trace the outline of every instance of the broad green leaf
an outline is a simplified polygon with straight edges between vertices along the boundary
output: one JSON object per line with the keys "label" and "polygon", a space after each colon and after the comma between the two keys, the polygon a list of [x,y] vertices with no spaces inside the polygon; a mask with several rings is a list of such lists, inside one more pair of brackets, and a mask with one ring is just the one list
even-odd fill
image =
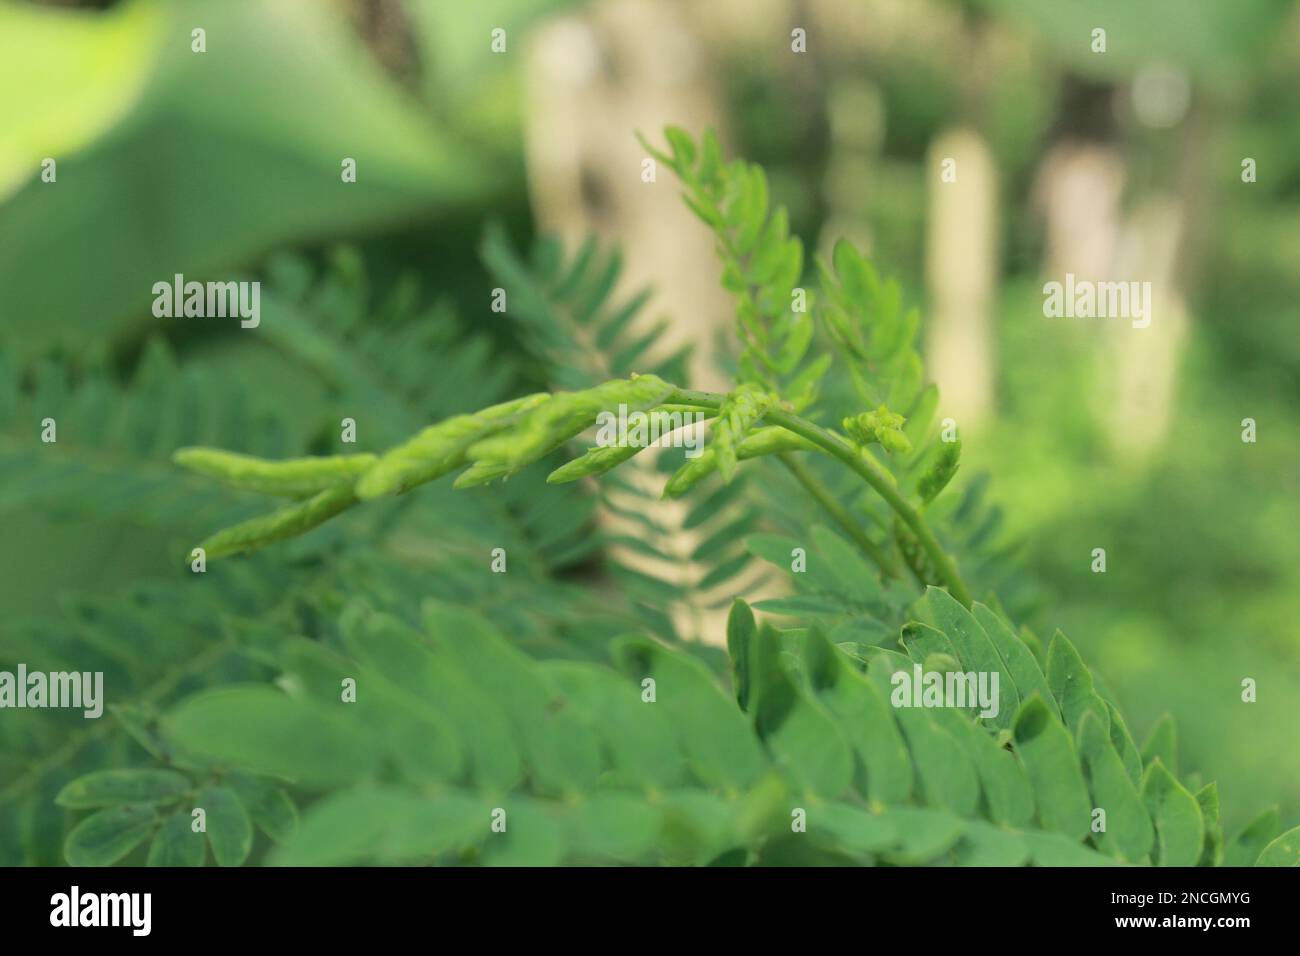
{"label": "broad green leaf", "polygon": [[832,802],[808,807],[808,832],[811,837],[823,839],[827,848],[835,850],[845,849],[854,853],[873,854],[897,845],[899,838],[897,823],[889,816],[873,813],[861,808],[844,803]]}
{"label": "broad green leaf", "polygon": [[1023,643],[1031,652],[1039,664],[1040,668],[1045,672],[1046,655],[1041,641],[1034,632],[1026,626],[1022,625],[1019,630],[1018,635]]}
{"label": "broad green leaf", "polygon": [[[392,821],[406,805],[406,795],[389,790],[367,790],[334,792],[308,807],[291,839],[273,851],[267,861],[273,865],[296,866],[326,866],[347,865],[368,862]],[[486,812],[481,829],[486,830]]]}
{"label": "broad green leaf", "polygon": [[916,663],[924,664],[926,658],[933,654],[946,654],[959,661],[959,655],[945,633],[921,622],[910,622],[903,627],[899,641],[910,658]]}
{"label": "broad green leaf", "polygon": [[835,645],[865,645],[878,646],[894,639],[891,630],[882,622],[869,616],[848,616],[842,618],[836,623],[828,624],[829,630],[827,637]]}
{"label": "broad green leaf", "polygon": [[1170,774],[1177,775],[1177,767],[1176,727],[1171,715],[1165,713],[1156,723],[1142,748],[1141,753],[1144,768],[1148,768],[1154,760],[1159,759]]}
{"label": "broad green leaf", "polygon": [[865,775],[865,788],[859,782],[859,789],[875,803],[886,805],[905,803],[911,794],[913,771],[907,748],[887,700],[873,683],[852,667],[842,652],[830,644],[820,631],[814,628],[808,631],[804,645],[804,658],[810,685],[824,707],[828,709],[855,750]]}
{"label": "broad green leaf", "polygon": [[666,789],[682,784],[686,771],[686,763],[672,724],[665,710],[642,702],[642,688],[625,677],[607,669],[579,663],[554,661],[541,664],[542,672],[562,690],[564,697],[586,720],[601,740],[611,771],[601,778],[602,785],[635,787],[643,790]]}
{"label": "broad green leaf", "polygon": [[459,737],[448,723],[422,699],[407,693],[370,668],[356,668],[358,697],[356,702],[348,705],[358,727],[362,728],[370,739],[380,742],[381,749],[409,779],[425,782],[460,781],[466,774],[466,762]]}
{"label": "broad green leaf", "polygon": [[932,719],[964,745],[965,752],[978,773],[990,819],[996,823],[1011,827],[1023,827],[1029,825],[1034,816],[1034,794],[1025,770],[1014,753],[998,745],[993,735],[961,712],[946,708],[931,711]]}
{"label": "broad green leaf", "polygon": [[1223,854],[1223,833],[1220,821],[1220,804],[1216,783],[1210,783],[1198,789],[1194,794],[1202,815],[1204,840],[1201,854],[1197,866],[1218,866],[1221,862]]}
{"label": "broad green leaf", "polygon": [[[943,681],[942,688],[943,698],[941,707],[930,707],[929,712],[933,715],[942,710],[951,710],[960,715],[969,715],[973,721],[979,711],[980,693],[979,676],[964,671],[959,660],[952,654],[940,651],[928,654],[919,664],[923,685],[922,700],[927,692],[924,685],[933,679],[930,675],[935,675]],[[989,699],[998,702],[992,695],[991,677],[987,686]],[[914,663],[913,674],[918,665]],[[963,701],[959,707],[958,700]],[[948,706],[950,700],[953,706]]]}
{"label": "broad green leaf", "polygon": [[494,804],[451,791],[435,797],[422,797],[392,788],[368,786],[334,793],[309,807],[292,839],[272,852],[269,862],[276,865],[299,866],[322,866],[367,863],[406,863],[429,862],[442,853],[459,850],[484,840],[490,833]]}
{"label": "broad green leaf", "polygon": [[175,769],[192,773],[206,773],[214,769],[214,761],[186,751],[173,741],[166,740],[157,727],[158,714],[152,706],[129,705],[110,705],[113,715],[131,737],[153,757]]}
{"label": "broad green leaf", "polygon": [[1255,863],[1256,866],[1277,867],[1295,867],[1300,866],[1300,826],[1290,830],[1275,839],[1265,846]]}
{"label": "broad green leaf", "polygon": [[1041,697],[1033,695],[1019,707],[1013,727],[1015,745],[1032,784],[1040,821],[1045,829],[1058,832],[1076,840],[1082,840],[1090,830],[1090,811],[1088,794],[1068,732]]}
{"label": "broad green leaf", "polygon": [[645,796],[619,793],[597,793],[584,802],[570,809],[565,815],[566,841],[575,855],[601,861],[637,862],[653,849],[661,824],[658,808],[650,804]]}
{"label": "broad green leaf", "polygon": [[358,659],[370,663],[437,712],[454,731],[465,752],[471,778],[480,786],[492,790],[506,790],[518,783],[523,773],[523,762],[509,715],[479,688],[448,649],[436,650],[417,632],[386,614],[359,614],[354,620],[345,615],[342,628],[345,644]]}
{"label": "broad green leaf", "polygon": [[181,810],[167,817],[155,835],[148,852],[147,865],[151,867],[197,867],[204,865],[206,854],[204,834],[192,830],[192,818],[188,810]]}
{"label": "broad green leaf", "polygon": [[280,686],[293,688],[294,699],[307,699],[326,708],[332,707],[340,699],[344,680],[357,677],[357,661],[319,641],[303,637],[292,637],[280,644],[280,663],[283,673]]}
{"label": "broad green leaf", "polygon": [[1185,789],[1165,766],[1158,756],[1147,765],[1143,781],[1142,796],[1155,827],[1156,839],[1155,864],[1162,866],[1194,866],[1201,855],[1203,836],[1202,814],[1195,797]]}
{"label": "broad green leaf", "polygon": [[298,823],[298,810],[285,791],[267,779],[240,772],[236,772],[226,776],[223,781],[238,797],[254,823],[276,843],[283,843],[292,838]]}
{"label": "broad green leaf", "polygon": [[140,769],[136,770],[108,770],[95,772],[71,781],[57,795],[56,802],[61,806],[73,809],[85,809],[125,804],[162,805],[174,802],[190,789],[190,781],[183,775],[171,770]]}
{"label": "broad green leaf", "polygon": [[975,603],[972,609],[973,615],[991,641],[1016,684],[1018,691],[1023,699],[1037,691],[1053,710],[1059,710],[1047,680],[1033,653],[1000,616],[983,604]]}
{"label": "broad green leaf", "polygon": [[[144,88],[158,54],[168,16],[159,4],[136,3],[122,4],[115,11],[94,16],[75,16],[55,10],[12,4],[0,5],[0,86],[15,96],[23,90],[25,109],[5,111],[11,118],[0,135],[0,201],[14,188],[37,173],[44,156],[64,157],[83,148],[115,123],[134,105]],[[37,74],[41,82],[29,82]]]}
{"label": "broad green leaf", "polygon": [[753,607],[768,614],[781,616],[801,618],[830,615],[835,616],[841,615],[846,610],[837,598],[825,598],[805,595],[786,598],[769,599],[756,602]]}
{"label": "broad green leaf", "polygon": [[481,796],[455,791],[445,791],[432,795],[401,794],[401,799],[392,805],[387,823],[374,847],[374,856],[378,862],[388,864],[404,864],[422,862],[471,846],[490,835],[492,812],[500,804],[484,800]]}
{"label": "broad green leaf", "polygon": [[1021,700],[1014,679],[1004,667],[1001,659],[993,644],[971,613],[945,591],[929,586],[926,590],[926,602],[937,627],[945,633],[957,652],[958,658],[966,670],[981,674],[999,674],[999,712],[988,721],[997,728],[1009,728]]}
{"label": "broad green leaf", "polygon": [[1124,767],[1099,719],[1089,710],[1084,710],[1077,729],[1078,751],[1090,786],[1094,807],[1105,811],[1106,831],[1100,835],[1100,849],[1128,862],[1140,862],[1152,851],[1155,835],[1145,803],[1125,771]]}
{"label": "broad green leaf", "polygon": [[856,602],[865,603],[877,601],[883,596],[877,573],[864,560],[859,551],[837,534],[821,525],[813,525],[812,532],[816,560],[825,565],[824,572],[834,583],[834,592]]}
{"label": "broad green leaf", "polygon": [[1054,635],[1048,649],[1047,678],[1067,728],[1076,731],[1083,713],[1092,712],[1103,727],[1108,730],[1108,712],[1105,704],[1094,689],[1092,677],[1076,650],[1063,633],[1058,630]]}
{"label": "broad green leaf", "polygon": [[[16,113],[37,118],[22,126],[15,156],[27,170],[44,155],[58,157],[58,186],[51,187],[29,174],[0,214],[0,244],[10,252],[0,262],[0,288],[5,289],[6,321],[21,331],[11,344],[34,350],[56,339],[81,342],[139,314],[154,283],[180,273],[188,279],[235,279],[230,272],[266,250],[392,222],[426,218],[485,191],[493,172],[466,153],[383,71],[332,5],[292,0],[274,4],[175,0],[127,5],[103,22],[80,11],[42,11],[39,21],[61,27],[58,31],[0,26],[3,45],[0,91],[30,86],[31,106]],[[64,237],[55,254],[44,254],[19,238],[52,229]],[[200,22],[208,32],[208,52],[196,56],[189,50],[189,31]],[[340,161],[346,156],[358,160],[358,185],[340,183]],[[274,326],[279,305],[263,298],[260,332]],[[15,181],[8,148],[0,148],[0,180]],[[71,268],[90,269],[86,284],[58,281]],[[40,93],[43,82],[9,81],[10,75],[50,77],[50,95]],[[238,338],[238,320],[210,320]],[[64,319],[48,324],[38,317],[45,308]],[[8,3],[0,13],[9,22]]]}
{"label": "broad green leaf", "polygon": [[1143,770],[1142,760],[1127,726],[1117,708],[1108,701],[1106,705],[1109,719],[1109,734],[1112,745],[1121,759],[1127,775],[1134,786],[1140,788]]}
{"label": "broad green leaf", "polygon": [[426,625],[437,646],[447,648],[455,656],[474,684],[510,717],[525,760],[532,770],[535,783],[544,793],[579,793],[592,788],[600,770],[599,742],[592,728],[583,722],[544,679],[532,660],[509,644],[495,629],[474,612],[428,601],[424,609]]}
{"label": "broad green leaf", "polygon": [[205,787],[198,795],[196,805],[205,811],[208,840],[212,848],[214,858],[219,866],[241,866],[251,852],[253,837],[253,825],[246,810],[233,791],[223,786]]}
{"label": "broad green leaf", "polygon": [[784,833],[790,829],[792,818],[791,807],[803,801],[796,798],[788,780],[774,768],[770,768],[759,783],[737,797],[733,811],[733,825],[738,840],[747,846],[764,841],[774,832]]}
{"label": "broad green leaf", "polygon": [[1120,865],[1116,860],[1095,851],[1058,833],[1050,833],[1038,831],[1025,831],[1023,837],[1029,847],[1032,862],[1035,866],[1052,867],[1116,866]]}
{"label": "broad green leaf", "polygon": [[[767,533],[750,534],[743,540],[749,552],[781,569],[801,591],[808,592],[792,598],[763,601],[754,606],[777,613],[801,614],[808,610],[814,613],[840,613],[850,608],[845,602],[854,602],[868,598],[861,582],[847,580],[836,573],[832,559],[823,555],[817,547],[810,548],[808,539],[800,540]],[[797,551],[803,551],[806,558],[806,570],[799,572],[792,570]]]}
{"label": "broad green leaf", "polygon": [[955,862],[961,866],[984,867],[1012,867],[1024,865],[1030,857],[1030,848],[1023,833],[979,821],[966,822],[962,838],[955,850]]}
{"label": "broad green leaf", "polygon": [[802,548],[806,553],[807,549],[806,542],[802,544],[794,539],[769,533],[756,533],[745,537],[745,547],[753,554],[790,573],[795,550]]}
{"label": "broad green leaf", "polygon": [[1281,820],[1277,807],[1271,807],[1260,813],[1236,835],[1226,848],[1223,864],[1230,867],[1252,866],[1259,857],[1263,848],[1281,832]]}
{"label": "broad green leaf", "polygon": [[756,627],[753,615],[748,605],[742,599],[736,598],[728,615],[726,630],[727,648],[731,664],[733,688],[738,704],[742,710],[748,710],[751,693],[751,651],[756,632]]}
{"label": "broad green leaf", "polygon": [[764,868],[779,868],[845,867],[861,865],[866,861],[858,854],[854,854],[846,849],[830,847],[825,841],[810,838],[804,833],[780,831],[776,833],[752,854],[747,848],[739,847],[726,852],[708,863],[709,867],[742,867],[751,865]]}
{"label": "broad green leaf", "polygon": [[163,721],[164,733],[184,746],[246,769],[288,778],[309,786],[330,787],[363,777],[375,770],[382,751],[346,714],[348,705],[340,703],[336,711],[325,710],[291,698],[265,686],[234,686],[198,693],[179,704]]}
{"label": "broad green leaf", "polygon": [[739,842],[734,803],[710,793],[699,790],[679,790],[665,794],[659,805],[661,816],[661,829],[657,845],[664,863],[671,865],[703,865],[737,846]]}
{"label": "broad green leaf", "polygon": [[854,765],[851,748],[839,726],[827,711],[797,685],[782,660],[782,635],[765,624],[754,638],[753,652],[754,702],[753,713],[755,729],[768,748],[776,765],[786,771],[802,789],[826,797],[837,797],[851,786]]}
{"label": "broad green leaf", "polygon": [[934,861],[952,849],[965,832],[965,823],[956,816],[943,810],[905,807],[888,809],[882,816],[895,830],[898,836],[898,845],[884,853],[885,858],[891,862],[904,865],[920,865]]}
{"label": "broad green leaf", "polygon": [[939,726],[924,707],[904,705],[895,683],[912,680],[911,660],[884,650],[875,657],[868,673],[883,694],[888,695],[896,719],[901,727],[910,752],[921,794],[928,805],[946,808],[963,817],[974,815],[978,806],[981,794],[978,774],[960,741]]}
{"label": "broad green leaf", "polygon": [[550,867],[558,865],[563,861],[566,851],[563,826],[546,809],[545,804],[524,798],[513,797],[503,800],[502,807],[506,812],[504,832],[492,832],[483,840],[483,865],[517,867]]}
{"label": "broad green leaf", "polygon": [[753,783],[765,769],[766,761],[759,743],[742,713],[726,695],[699,661],[657,643],[641,638],[615,639],[612,648],[621,670],[639,686],[647,678],[655,680],[655,700],[638,706],[664,708],[695,776],[705,784],[731,790],[739,790]]}
{"label": "broad green leaf", "polygon": [[132,851],[152,833],[157,821],[154,809],[148,806],[122,805],[99,810],[82,820],[68,835],[64,844],[64,852],[67,862],[74,867],[111,865]]}

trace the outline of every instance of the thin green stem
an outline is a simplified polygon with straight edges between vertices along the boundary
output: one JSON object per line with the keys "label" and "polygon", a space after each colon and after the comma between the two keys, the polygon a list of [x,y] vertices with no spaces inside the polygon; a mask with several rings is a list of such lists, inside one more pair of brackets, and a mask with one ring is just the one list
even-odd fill
{"label": "thin green stem", "polygon": [[785,453],[777,456],[792,474],[850,537],[877,565],[887,578],[898,577],[898,569],[887,553],[868,536],[860,525],[818,477],[792,454]]}
{"label": "thin green stem", "polygon": [[[900,494],[891,477],[840,436],[790,412],[775,409],[766,413],[765,420],[770,424],[782,427],[818,446],[847,465],[881,496],[913,533],[951,595],[968,609],[974,600],[952,561],[942,547],[920,513]],[[718,409],[724,396],[706,392],[680,389],[666,400],[680,404],[693,404],[706,409]]]}

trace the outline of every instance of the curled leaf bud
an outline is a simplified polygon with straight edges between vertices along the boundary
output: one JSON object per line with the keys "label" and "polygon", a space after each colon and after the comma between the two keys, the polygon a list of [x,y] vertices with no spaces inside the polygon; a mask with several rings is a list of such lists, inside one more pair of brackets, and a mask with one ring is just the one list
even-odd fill
{"label": "curled leaf bud", "polygon": [[457,416],[424,429],[408,441],[388,451],[357,483],[357,494],[363,500],[403,493],[411,488],[442,476],[466,464],[468,447],[485,437],[509,426],[516,416],[523,415],[550,400],[550,395],[540,393],[492,406],[474,414]]}
{"label": "curled leaf bud", "polygon": [[[746,460],[772,454],[779,454],[792,451],[819,451],[818,446],[784,428],[772,426],[754,429],[736,446],[737,460]],[[678,497],[718,468],[717,451],[711,446],[697,458],[688,461],[671,476],[662,493],[665,498]]]}
{"label": "curled leaf bud", "polygon": [[498,478],[508,477],[511,472],[510,466],[498,462],[486,461],[477,461],[459,475],[452,484],[455,489],[462,489],[486,484]]}
{"label": "curled leaf bud", "polygon": [[643,448],[633,445],[591,447],[584,455],[570,461],[553,471],[547,478],[548,483],[556,484],[569,482],[585,477],[603,474],[637,454]]}
{"label": "curled leaf bud", "polygon": [[777,396],[754,385],[745,384],[739,387],[727,395],[720,407],[711,446],[717,457],[717,467],[724,480],[730,482],[735,475],[738,459],[737,447],[751,428],[777,401]]}
{"label": "curled leaf bud", "polygon": [[[615,380],[585,391],[556,393],[550,399],[512,423],[510,428],[475,443],[467,449],[467,458],[474,463],[473,477],[466,479],[472,485],[516,472],[592,426],[602,411],[613,411],[625,405],[628,412],[645,411],[658,405],[673,391],[673,387],[656,376],[645,375],[626,380]],[[456,487],[466,487],[459,480]]]}
{"label": "curled leaf bud", "polygon": [[844,429],[854,441],[861,445],[879,443],[887,452],[904,454],[912,450],[911,442],[902,430],[905,420],[904,416],[890,411],[884,404],[874,411],[869,411],[843,420]]}
{"label": "curled leaf bud", "polygon": [[356,503],[357,498],[351,486],[340,485],[323,491],[308,499],[280,509],[268,515],[261,516],[220,531],[201,544],[208,558],[250,551],[276,541],[298,536],[328,520]]}
{"label": "curled leaf bud", "polygon": [[276,461],[205,447],[181,448],[173,454],[173,462],[198,474],[217,479],[238,488],[281,497],[304,498],[339,484],[349,484],[372,467],[379,460],[374,454],[300,458]]}
{"label": "curled leaf bud", "polygon": [[793,451],[820,451],[820,447],[796,434],[780,427],[765,427],[752,430],[737,446],[737,456],[739,460],[746,460],[770,454],[777,454]]}
{"label": "curled leaf bud", "polygon": [[670,477],[663,490],[663,498],[671,498],[680,496],[717,469],[717,452],[712,448],[708,448],[698,457],[687,461]]}
{"label": "curled leaf bud", "polygon": [[958,440],[941,444],[940,452],[924,473],[918,483],[918,492],[924,502],[928,503],[934,500],[949,483],[958,469],[962,443]]}

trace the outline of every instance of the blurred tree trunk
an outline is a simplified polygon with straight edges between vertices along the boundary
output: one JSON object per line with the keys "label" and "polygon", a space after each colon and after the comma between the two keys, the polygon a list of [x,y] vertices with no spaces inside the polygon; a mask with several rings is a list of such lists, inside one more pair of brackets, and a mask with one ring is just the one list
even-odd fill
{"label": "blurred tree trunk", "polygon": [[[999,37],[992,19],[973,6],[962,6],[950,19],[946,39],[935,42],[935,55],[949,56],[969,79],[962,87],[961,117],[931,141],[925,165],[928,200],[925,264],[929,311],[925,328],[926,357],[929,375],[941,388],[940,416],[954,418],[960,427],[977,428],[992,412],[996,374],[993,318],[998,272],[1000,189],[997,165],[980,123],[987,112],[989,78],[994,74]],[[930,16],[942,23],[937,12]]]}
{"label": "blurred tree trunk", "polygon": [[1173,415],[1181,353],[1189,321],[1183,295],[1176,280],[1175,267],[1183,233],[1182,204],[1170,194],[1152,193],[1144,197],[1128,217],[1116,257],[1116,277],[1151,282],[1151,300],[1147,303],[1149,326],[1135,329],[1129,321],[1121,321],[1107,329],[1110,376],[1113,398],[1107,423],[1113,446],[1129,459],[1145,458],[1163,442],[1169,431]]}
{"label": "blurred tree trunk", "polygon": [[653,143],[661,143],[664,125],[679,125],[698,137],[706,127],[721,129],[723,122],[709,50],[701,41],[686,4],[670,0],[603,0],[581,14],[562,16],[541,27],[532,41],[527,65],[526,150],[529,183],[537,223],[542,230],[558,233],[572,244],[593,232],[625,250],[626,265],[620,290],[625,294],[653,284],[655,313],[641,316],[646,325],[663,310],[671,322],[655,356],[670,354],[686,344],[694,347],[693,378],[703,388],[723,385],[715,360],[715,338],[730,328],[732,304],[720,288],[711,237],[679,199],[679,189],[670,170],[657,169],[655,182],[642,181],[644,152],[633,134],[638,130]]}
{"label": "blurred tree trunk", "polygon": [[929,375],[942,387],[941,415],[954,418],[960,426],[977,426],[989,413],[993,398],[994,358],[991,316],[997,271],[998,201],[999,191],[995,163],[983,138],[971,129],[948,130],[934,141],[927,161],[929,201],[926,264],[930,309],[925,333]]}
{"label": "blurred tree trunk", "polygon": [[[670,324],[651,355],[662,358],[688,344],[692,349],[692,387],[726,389],[727,383],[717,364],[716,344],[731,330],[734,304],[721,287],[711,234],[681,202],[679,187],[670,169],[657,168],[654,182],[643,181],[643,161],[648,158],[633,134],[638,130],[653,143],[661,143],[664,125],[679,125],[697,137],[709,126],[724,133],[724,114],[717,91],[716,68],[691,5],[677,0],[601,0],[578,14],[564,15],[538,27],[527,60],[526,155],[530,192],[539,229],[563,235],[569,248],[592,232],[625,251],[625,269],[617,291],[624,296],[650,285],[656,290],[650,308],[639,317],[643,328],[663,316]],[[615,549],[619,562],[666,580],[680,581],[682,602],[665,610],[681,633],[714,643],[725,641],[725,611],[708,611],[704,597],[691,584],[703,571],[688,560],[701,535],[680,529],[687,505],[674,502],[658,504],[655,518],[667,531],[652,544],[675,559],[665,563],[626,548]],[[648,497],[658,497],[664,478],[651,467],[655,452],[645,452],[621,472]],[[604,508],[601,522],[610,532],[645,537],[646,529]],[[646,499],[610,492],[618,509],[643,508]]]}
{"label": "blurred tree trunk", "polygon": [[1130,211],[1125,212],[1123,199],[1131,184],[1125,158],[1110,129],[1115,90],[1110,86],[1083,94],[1103,106],[1107,116],[1102,129],[1082,123],[1086,138],[1065,138],[1047,152],[1035,189],[1046,219],[1047,246],[1045,268],[1047,279],[1064,282],[1068,272],[1078,281],[1150,282],[1149,326],[1135,329],[1132,318],[1059,319],[1046,321],[1091,323],[1087,338],[1097,345],[1090,351],[1098,365],[1094,391],[1089,400],[1113,448],[1129,461],[1145,458],[1167,438],[1177,391],[1179,360],[1189,320],[1176,268],[1185,230],[1186,200],[1162,191],[1148,190],[1129,202]]}

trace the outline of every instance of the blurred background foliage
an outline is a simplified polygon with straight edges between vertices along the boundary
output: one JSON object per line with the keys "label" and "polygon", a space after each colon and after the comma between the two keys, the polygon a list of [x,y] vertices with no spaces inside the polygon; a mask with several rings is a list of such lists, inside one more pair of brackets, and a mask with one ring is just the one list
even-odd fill
{"label": "blurred background foliage", "polygon": [[[1034,0],[593,0],[224,0],[0,1],[0,595],[7,625],[0,665],[28,659],[111,611],[128,623],[197,537],[257,507],[177,474],[166,459],[175,446],[205,442],[271,456],[336,451],[339,419],[357,418],[362,451],[383,449],[430,421],[537,387],[580,382],[615,358],[597,346],[568,363],[488,305],[513,247],[554,232],[572,249],[591,231],[627,250],[620,291],[657,286],[646,321],[667,313],[658,362],[689,344],[701,386],[725,369],[729,318],[703,228],[681,215],[670,178],[643,184],[635,130],[716,125],[731,150],[767,167],[774,194],[811,250],[845,236],[859,242],[925,313],[931,374],[963,431],[963,487],[985,471],[999,521],[980,536],[1010,548],[1038,597],[1029,624],[1065,630],[1119,699],[1139,739],[1165,710],[1177,716],[1183,762],[1218,780],[1230,829],[1263,801],[1300,815],[1300,637],[1300,423],[1300,149],[1300,7],[1286,0],[1047,3]],[[532,651],[596,655],[604,636],[656,612],[658,632],[720,642],[715,617],[668,613],[682,591],[609,556],[644,533],[591,537],[598,492],[519,481],[500,494],[453,493],[443,485],[342,520],[251,564],[241,612],[260,619],[276,602],[306,632],[338,583],[387,561],[409,573],[408,592],[476,606]],[[1042,283],[1067,273],[1154,281],[1158,294],[1151,329],[1130,329],[1126,321],[1043,318]],[[153,318],[150,286],[181,272],[189,279],[260,278],[264,290],[261,328]],[[0,801],[66,782],[46,772],[49,754],[99,746],[98,733],[3,718]],[[128,680],[163,695],[248,674],[244,664],[191,654],[204,632],[176,612],[185,638]],[[518,595],[504,603],[468,567],[486,547],[508,547]],[[756,489],[733,532],[807,527],[772,503],[785,498]],[[45,414],[59,419],[58,457],[35,440]],[[1240,702],[1241,678],[1259,681],[1259,703]],[[957,183],[941,185],[939,162],[956,157]],[[358,183],[340,183],[342,158],[357,160]],[[43,158],[57,159],[57,184],[40,181]],[[192,28],[206,29],[207,53],[191,53]],[[1107,549],[1107,573],[1090,572],[1095,547]],[[1258,442],[1241,442],[1242,419],[1256,420]],[[791,52],[793,29],[806,30],[808,53]],[[495,28],[506,30],[506,53],[490,51]],[[1257,163],[1257,182],[1242,181],[1247,156]],[[634,522],[656,512],[622,502]],[[479,256],[489,220],[498,239]],[[729,593],[764,587],[739,577]]]}

